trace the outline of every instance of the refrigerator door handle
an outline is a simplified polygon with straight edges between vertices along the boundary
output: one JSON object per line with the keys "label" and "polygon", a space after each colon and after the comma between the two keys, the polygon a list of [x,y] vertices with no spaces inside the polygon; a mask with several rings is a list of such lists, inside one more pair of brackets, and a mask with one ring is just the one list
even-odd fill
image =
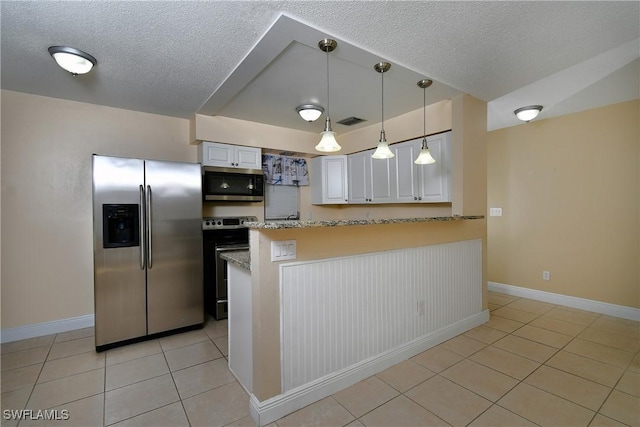
{"label": "refrigerator door handle", "polygon": [[146,225],[147,247],[147,268],[151,269],[153,264],[152,253],[152,197],[152,191],[150,185],[147,185],[146,204],[146,209],[147,213],[146,218]]}
{"label": "refrigerator door handle", "polygon": [[145,199],[144,186],[140,184],[139,188],[140,194],[140,203],[139,222],[139,226],[140,252],[140,266],[141,270],[144,270],[146,265],[145,240]]}

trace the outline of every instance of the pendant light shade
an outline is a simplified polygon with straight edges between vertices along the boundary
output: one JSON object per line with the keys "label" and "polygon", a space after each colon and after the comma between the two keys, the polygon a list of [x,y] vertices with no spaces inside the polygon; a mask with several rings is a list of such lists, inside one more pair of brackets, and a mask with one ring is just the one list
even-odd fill
{"label": "pendant light shade", "polygon": [[422,147],[418,156],[413,163],[420,165],[431,164],[435,163],[435,160],[430,153],[427,142],[426,135],[426,90],[433,82],[429,79],[423,79],[416,84],[423,89],[423,136]]}
{"label": "pendant light shade", "polygon": [[389,147],[385,137],[384,136],[384,131],[381,131],[381,137],[376,149],[376,151],[372,154],[372,158],[377,159],[386,159],[393,158],[395,155]]}
{"label": "pendant light shade", "polygon": [[339,151],[341,147],[335,138],[335,132],[332,131],[330,117],[330,106],[329,97],[330,93],[329,88],[329,52],[332,52],[337,46],[337,41],[330,39],[323,39],[318,44],[319,48],[326,53],[327,73],[327,113],[325,121],[325,126],[324,130],[321,134],[321,141],[316,145],[315,150],[322,152],[334,152]]}
{"label": "pendant light shade", "polygon": [[382,90],[382,114],[381,127],[380,138],[377,147],[375,151],[372,155],[372,158],[377,159],[386,159],[393,158],[395,155],[390,149],[386,140],[386,135],[384,129],[384,73],[388,71],[391,67],[391,64],[386,62],[381,62],[374,65],[374,69],[381,74],[381,78],[382,82],[381,86]]}
{"label": "pendant light shade", "polygon": [[316,145],[315,150],[322,152],[333,152],[340,151],[341,147],[335,138],[335,132],[326,130],[321,133],[322,136],[320,142]]}
{"label": "pendant light shade", "polygon": [[[418,156],[414,162],[416,164],[420,165],[427,164],[431,164],[435,163],[435,159],[432,157],[428,148],[422,148]],[[424,141],[423,139],[423,147],[426,146],[426,137]]]}
{"label": "pendant light shade", "polygon": [[97,60],[91,55],[82,51],[70,47],[62,46],[52,46],[47,49],[51,55],[60,67],[71,73],[74,76],[87,73],[97,64]]}

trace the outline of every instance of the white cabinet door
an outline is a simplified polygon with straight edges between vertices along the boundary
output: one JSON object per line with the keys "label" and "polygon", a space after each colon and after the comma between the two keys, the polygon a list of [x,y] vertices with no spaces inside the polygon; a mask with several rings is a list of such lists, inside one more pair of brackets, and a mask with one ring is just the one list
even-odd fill
{"label": "white cabinet door", "polygon": [[312,204],[344,204],[348,203],[348,188],[347,159],[347,155],[339,155],[335,156],[319,156],[311,159],[311,176]]}
{"label": "white cabinet door", "polygon": [[261,149],[253,147],[237,146],[235,151],[236,151],[235,161],[236,167],[246,169],[262,169],[262,162]]}
{"label": "white cabinet door", "polygon": [[430,152],[436,161],[434,164],[424,165],[416,165],[413,161],[417,158],[422,146],[422,138],[397,144],[391,146],[395,154],[392,165],[392,175],[395,179],[393,190],[393,201],[399,203],[424,203],[451,202],[450,179],[450,131],[428,137],[427,141]]}
{"label": "white cabinet door", "polygon": [[348,176],[349,198],[349,203],[358,204],[367,203],[371,201],[371,181],[370,177],[371,171],[370,153],[366,152],[359,153],[348,155]]}
{"label": "white cabinet door", "polygon": [[262,169],[261,148],[238,146],[227,144],[203,141],[200,145],[198,152],[198,161],[204,166],[212,166],[232,168],[255,169]]}
{"label": "white cabinet door", "polygon": [[394,179],[391,168],[392,163],[392,159],[373,159],[371,156],[375,150],[371,150],[366,152],[371,166],[370,180],[371,180],[370,200],[376,203],[390,203],[394,201],[393,193]]}
{"label": "white cabinet door", "polygon": [[234,162],[234,151],[232,145],[208,142],[202,142],[198,150],[198,161],[204,166],[210,166],[231,167]]}
{"label": "white cabinet door", "polygon": [[349,189],[349,203],[355,204],[370,203],[388,203],[392,202],[392,188],[391,163],[389,159],[374,159],[371,157],[375,150],[370,150],[362,152],[348,155]]}
{"label": "white cabinet door", "polygon": [[392,172],[395,179],[393,190],[393,201],[397,203],[413,203],[418,201],[418,181],[416,165],[413,163],[420,149],[415,140],[392,145],[391,147],[396,156],[392,160]]}
{"label": "white cabinet door", "polygon": [[426,165],[417,165],[420,185],[419,186],[420,191],[418,197],[421,202],[451,202],[450,189],[450,131],[427,138],[430,153],[436,161],[435,163]]}

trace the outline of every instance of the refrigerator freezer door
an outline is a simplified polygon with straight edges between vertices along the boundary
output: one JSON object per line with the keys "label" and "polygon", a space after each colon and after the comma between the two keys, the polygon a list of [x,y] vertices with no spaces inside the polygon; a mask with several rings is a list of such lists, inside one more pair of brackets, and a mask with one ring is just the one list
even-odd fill
{"label": "refrigerator freezer door", "polygon": [[[141,265],[142,247],[143,241],[140,237],[138,245],[126,247],[105,247],[103,216],[103,204],[140,204],[140,185],[144,184],[144,162],[140,160],[98,156],[93,155],[93,190],[94,272],[95,328],[95,337],[96,347],[143,336],[147,334],[145,272]],[[143,213],[141,206],[135,212]]]}
{"label": "refrigerator freezer door", "polygon": [[202,264],[202,177],[200,165],[195,164],[155,161],[146,160],[146,191],[148,219],[147,297],[148,333],[152,334],[188,326],[204,323]]}

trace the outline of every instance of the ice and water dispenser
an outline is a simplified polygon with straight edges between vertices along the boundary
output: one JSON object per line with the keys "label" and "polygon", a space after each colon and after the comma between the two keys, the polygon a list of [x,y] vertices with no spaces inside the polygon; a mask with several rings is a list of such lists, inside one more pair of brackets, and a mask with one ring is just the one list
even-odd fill
{"label": "ice and water dispenser", "polygon": [[110,248],[134,247],[140,245],[139,204],[103,204],[103,248]]}

